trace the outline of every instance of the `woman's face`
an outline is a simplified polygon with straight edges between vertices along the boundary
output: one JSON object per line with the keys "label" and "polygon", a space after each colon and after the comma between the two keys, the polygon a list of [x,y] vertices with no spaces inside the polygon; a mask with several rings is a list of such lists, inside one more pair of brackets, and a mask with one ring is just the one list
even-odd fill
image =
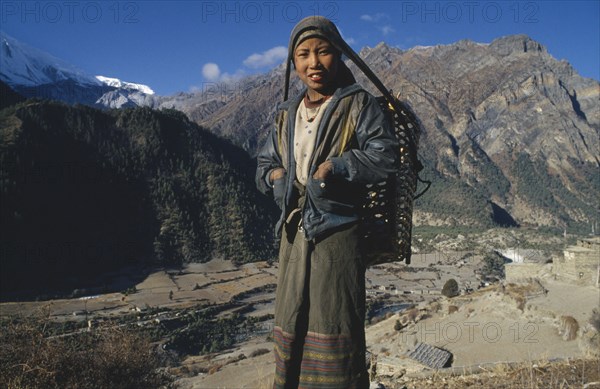
{"label": "woman's face", "polygon": [[320,38],[317,37],[304,40],[296,48],[294,54],[294,61],[296,73],[309,90],[311,99],[317,99],[325,95],[332,94],[335,87],[335,82],[338,68],[339,54],[329,42]]}

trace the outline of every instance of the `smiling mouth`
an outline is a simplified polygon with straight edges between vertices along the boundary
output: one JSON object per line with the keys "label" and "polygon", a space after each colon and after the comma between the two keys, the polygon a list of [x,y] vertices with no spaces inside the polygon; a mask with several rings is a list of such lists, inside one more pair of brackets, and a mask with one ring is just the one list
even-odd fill
{"label": "smiling mouth", "polygon": [[308,76],[309,79],[315,82],[319,82],[323,80],[323,74],[313,74]]}

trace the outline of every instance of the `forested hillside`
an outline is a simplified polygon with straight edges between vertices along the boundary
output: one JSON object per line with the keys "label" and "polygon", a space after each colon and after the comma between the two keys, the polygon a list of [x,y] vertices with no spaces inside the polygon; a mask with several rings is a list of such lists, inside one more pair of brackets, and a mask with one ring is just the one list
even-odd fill
{"label": "forested hillside", "polygon": [[273,257],[273,202],[258,192],[254,184],[255,162],[241,149],[190,122],[181,112],[170,110],[156,111],[148,108],[102,111],[83,106],[69,106],[56,102],[28,100],[0,111],[1,146],[0,150],[1,200],[2,291],[41,289],[59,284],[63,287],[75,286],[83,277],[131,264],[177,265],[185,262],[205,261],[219,256],[240,263]]}

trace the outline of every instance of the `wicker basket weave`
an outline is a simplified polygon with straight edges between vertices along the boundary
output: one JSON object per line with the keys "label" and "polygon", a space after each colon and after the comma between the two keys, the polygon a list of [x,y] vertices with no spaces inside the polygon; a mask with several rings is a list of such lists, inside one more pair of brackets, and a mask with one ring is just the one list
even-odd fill
{"label": "wicker basket weave", "polygon": [[365,201],[363,207],[362,224],[363,246],[365,250],[366,259],[369,266],[384,263],[402,261],[409,265],[411,258],[411,247],[413,204],[417,185],[417,174],[421,167],[416,155],[420,130],[417,118],[408,107],[396,98],[392,105],[386,97],[377,97],[380,106],[394,125],[394,131],[400,147],[400,169],[385,181],[367,187]]}

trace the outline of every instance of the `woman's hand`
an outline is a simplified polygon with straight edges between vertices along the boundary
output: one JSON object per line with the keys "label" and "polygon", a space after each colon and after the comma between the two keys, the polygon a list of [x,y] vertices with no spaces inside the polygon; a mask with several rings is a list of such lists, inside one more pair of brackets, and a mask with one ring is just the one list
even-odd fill
{"label": "woman's hand", "polygon": [[333,169],[333,163],[328,160],[320,164],[316,172],[314,173],[313,178],[318,180],[325,181],[328,176],[332,173]]}
{"label": "woman's hand", "polygon": [[283,178],[286,172],[284,168],[275,168],[270,174],[270,175],[269,179],[271,183],[274,183],[275,180]]}

